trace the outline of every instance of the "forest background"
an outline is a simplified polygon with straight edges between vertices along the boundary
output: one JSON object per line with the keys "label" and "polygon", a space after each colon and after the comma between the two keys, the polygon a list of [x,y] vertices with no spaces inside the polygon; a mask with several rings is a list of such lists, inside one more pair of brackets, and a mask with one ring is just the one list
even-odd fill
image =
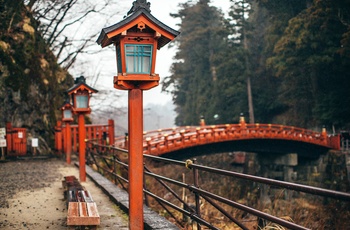
{"label": "forest background", "polygon": [[[208,124],[237,123],[241,113],[247,117],[247,122],[284,124],[319,130],[324,126],[330,131],[349,130],[350,126],[350,0],[232,0],[228,15],[211,5],[209,0],[186,1],[179,5],[180,11],[170,14],[179,20],[178,29],[181,33],[172,45],[176,47],[176,53],[170,70],[171,74],[162,79],[162,89],[172,94],[176,114],[175,125],[198,125],[202,115]],[[62,1],[44,0],[0,0],[0,96],[1,128],[9,121],[15,126],[28,128],[32,136],[41,136],[41,143],[47,143],[48,150],[53,141],[54,128],[61,115],[58,109],[63,103],[66,97],[65,91],[73,85],[73,77],[70,73],[79,63],[79,57],[86,55],[94,55],[104,51],[93,49],[98,33],[89,33],[88,28],[80,26],[88,18],[98,29],[115,22],[109,21],[112,8],[113,14],[125,14],[127,9],[120,8],[117,1],[108,0],[98,1],[89,1],[67,0]],[[125,108],[110,108],[117,105],[110,103],[106,107],[108,111],[95,109],[96,114],[125,113]],[[74,25],[83,30],[84,36],[77,39],[76,34],[65,33]],[[98,103],[112,97],[111,93],[100,90]],[[103,16],[106,21],[90,20],[97,15]],[[96,69],[96,76],[89,82],[97,82],[99,73]],[[113,97],[115,102],[119,97]]]}
{"label": "forest background", "polygon": [[199,116],[204,116],[208,124],[237,122],[241,113],[248,118],[249,123],[272,123],[290,125],[319,130],[324,126],[331,130],[349,129],[350,121],[350,70],[350,1],[346,0],[234,0],[227,19],[215,8],[208,5],[209,0],[201,0],[195,3],[190,2],[183,4],[181,10],[172,16],[181,18],[181,35],[176,41],[178,48],[171,70],[172,74],[163,81],[163,89],[172,91],[177,113],[176,125],[198,125]]}

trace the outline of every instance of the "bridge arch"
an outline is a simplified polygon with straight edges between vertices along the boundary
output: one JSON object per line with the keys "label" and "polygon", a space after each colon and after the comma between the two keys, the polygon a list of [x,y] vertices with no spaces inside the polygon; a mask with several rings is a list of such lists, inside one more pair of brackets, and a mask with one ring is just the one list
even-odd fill
{"label": "bridge arch", "polygon": [[[201,155],[221,152],[244,151],[249,152],[277,154],[297,153],[305,157],[315,158],[331,149],[340,149],[340,135],[327,135],[326,131],[318,132],[310,130],[289,126],[270,124],[246,124],[244,121],[238,124],[231,124],[207,126],[194,126],[178,127],[170,129],[163,129],[144,133],[143,153],[147,154],[167,157],[177,159],[183,159]],[[128,145],[123,142],[125,138],[116,140],[116,145],[120,147],[124,147]]]}

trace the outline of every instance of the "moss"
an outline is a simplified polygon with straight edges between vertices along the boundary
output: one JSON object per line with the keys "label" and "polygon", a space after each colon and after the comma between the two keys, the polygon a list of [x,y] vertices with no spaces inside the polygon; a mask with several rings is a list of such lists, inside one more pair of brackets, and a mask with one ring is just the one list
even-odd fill
{"label": "moss", "polygon": [[57,59],[50,50],[45,41],[37,31],[38,24],[24,5],[22,0],[0,0],[0,80],[1,92],[7,92],[1,95],[0,112],[4,113],[5,109],[10,116],[4,117],[0,120],[0,125],[9,120],[16,124],[20,124],[24,127],[28,127],[28,133],[41,136],[52,148],[54,145],[54,127],[58,119],[60,119],[60,113],[57,113],[57,109],[63,102],[65,98],[65,92],[73,83],[73,78],[57,64]]}

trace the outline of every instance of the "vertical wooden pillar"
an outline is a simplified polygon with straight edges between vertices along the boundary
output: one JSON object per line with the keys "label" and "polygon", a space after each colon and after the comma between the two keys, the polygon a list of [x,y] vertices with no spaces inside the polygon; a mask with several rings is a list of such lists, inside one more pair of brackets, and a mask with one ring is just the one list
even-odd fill
{"label": "vertical wooden pillar", "polygon": [[71,157],[72,147],[72,143],[71,130],[70,123],[68,122],[66,122],[66,160],[67,164],[71,164]]}
{"label": "vertical wooden pillar", "polygon": [[56,148],[57,152],[61,154],[62,148],[62,123],[61,121],[57,121],[56,128],[56,140],[55,138]]}
{"label": "vertical wooden pillar", "polygon": [[143,145],[143,99],[142,90],[138,89],[130,89],[129,92],[129,101],[128,99],[129,107],[128,119],[129,121],[129,165],[129,229],[142,230],[144,229],[143,222],[143,155],[142,151]]}
{"label": "vertical wooden pillar", "polygon": [[77,150],[78,152],[77,147],[77,141],[78,143],[77,139],[77,135],[78,137],[77,132],[77,127],[78,126],[74,125],[73,132],[72,137],[73,135],[73,150],[76,154]]}
{"label": "vertical wooden pillar", "polygon": [[110,119],[108,121],[108,133],[109,141],[109,145],[114,145],[115,134],[114,133],[114,120]]}
{"label": "vertical wooden pillar", "polygon": [[63,153],[66,154],[67,152],[67,142],[66,142],[67,140],[66,123],[64,127],[62,124],[62,131],[61,129],[63,140],[63,148],[62,146],[63,150]]}
{"label": "vertical wooden pillar", "polygon": [[86,181],[85,160],[85,141],[86,133],[84,115],[83,113],[79,113],[78,116],[78,127],[79,145],[79,173],[81,183]]}

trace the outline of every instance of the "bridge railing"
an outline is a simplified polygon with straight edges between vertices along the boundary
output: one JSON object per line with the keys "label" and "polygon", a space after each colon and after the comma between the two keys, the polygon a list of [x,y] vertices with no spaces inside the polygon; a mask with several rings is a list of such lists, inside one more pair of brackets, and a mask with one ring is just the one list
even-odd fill
{"label": "bridge railing", "polygon": [[[340,148],[340,135],[328,135],[324,129],[322,132],[317,132],[310,130],[289,126],[269,124],[252,124],[240,123],[238,124],[215,125],[211,126],[193,126],[179,127],[171,129],[162,129],[148,132],[144,132],[144,154],[159,155],[167,152],[198,145],[236,140],[259,139],[274,139],[295,141],[299,141],[339,150]],[[115,145],[122,148],[126,146],[124,138],[120,138],[115,140]]]}
{"label": "bridge railing", "polygon": [[[300,225],[248,206],[220,195],[214,192],[203,189],[203,184],[200,184],[198,179],[202,173],[207,173],[246,180],[251,182],[264,184],[284,189],[298,191],[303,193],[326,197],[348,202],[350,201],[350,194],[341,192],[276,180],[234,172],[196,164],[193,160],[180,161],[144,154],[145,162],[144,170],[145,180],[144,186],[145,204],[149,205],[150,202],[149,197],[158,203],[181,227],[185,227],[184,216],[193,220],[197,225],[197,229],[201,229],[201,225],[209,229],[219,229],[216,224],[205,218],[203,214],[206,211],[201,209],[201,201],[205,200],[209,204],[217,210],[230,221],[242,229],[250,229],[243,221],[234,216],[231,212],[227,211],[227,206],[250,214],[258,218],[272,222],[289,229],[309,229]],[[102,145],[90,140],[87,145],[87,154],[91,159],[91,163],[103,175],[122,187],[127,191],[128,185],[128,166],[127,162],[128,154],[127,150],[115,147]],[[186,181],[167,177],[151,171],[147,163],[169,164],[182,167],[193,172],[193,177],[190,183],[186,183]],[[158,190],[152,191],[149,185],[155,183],[159,183],[166,190],[165,195]],[[186,190],[188,194],[193,194],[192,201],[187,201],[179,191]],[[181,177],[178,174],[177,178]]]}

